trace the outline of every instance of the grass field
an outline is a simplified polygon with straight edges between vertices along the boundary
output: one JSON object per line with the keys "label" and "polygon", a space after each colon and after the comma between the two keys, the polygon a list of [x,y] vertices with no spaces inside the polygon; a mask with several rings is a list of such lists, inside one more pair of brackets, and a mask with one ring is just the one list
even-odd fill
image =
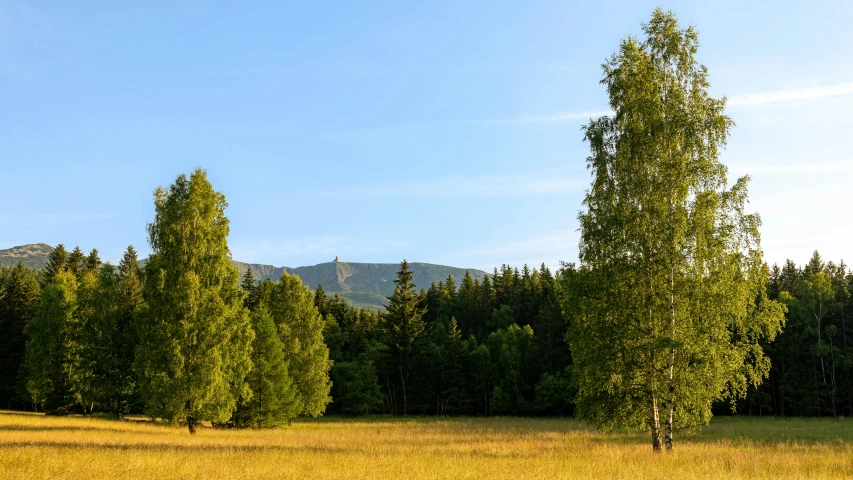
{"label": "grass field", "polygon": [[53,417],[0,411],[0,478],[65,478],[78,480],[94,478],[319,478],[376,479],[440,478],[533,479],[564,478],[680,479],[707,478],[761,479],[766,478],[853,478],[853,420],[798,419],[716,418],[709,427],[694,436],[681,436],[672,455],[653,455],[646,434],[599,434],[571,420],[504,418],[476,419],[326,419],[296,422],[292,427],[269,430],[215,430],[204,428],[193,437],[180,427],[92,418]]}

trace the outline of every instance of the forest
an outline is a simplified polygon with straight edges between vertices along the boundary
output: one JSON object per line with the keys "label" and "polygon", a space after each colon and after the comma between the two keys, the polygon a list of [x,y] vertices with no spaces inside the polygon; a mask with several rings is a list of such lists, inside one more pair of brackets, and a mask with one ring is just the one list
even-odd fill
{"label": "forest", "polygon": [[604,431],[623,429],[650,432],[654,451],[671,450],[675,433],[708,425],[713,415],[853,417],[853,327],[846,318],[853,309],[853,272],[842,262],[825,261],[817,251],[803,264],[766,265],[760,246],[760,215],[747,212],[749,176],[731,180],[719,157],[734,123],[725,113],[726,99],[710,97],[707,69],[695,60],[699,37],[693,27],[681,29],[672,13],[657,9],[643,29],[645,39],[627,37],[602,69],[613,115],[590,120],[582,129],[591,152],[586,161],[591,180],[579,215],[579,261],[557,268],[501,265],[483,279],[449,277],[435,285],[415,285],[409,263],[402,260],[387,307],[379,312],[355,307],[285,272],[278,280],[255,281],[250,270],[241,278],[231,261],[226,196],[215,189],[201,167],[154,192],[154,217],[147,227],[151,255],[143,262],[129,246],[117,267],[101,261],[97,250],[55,248],[44,271],[18,265],[0,271],[0,407],[60,415],[106,413],[120,418],[131,413],[186,426],[191,434],[202,424],[220,428],[282,426],[300,417],[377,415],[443,417],[572,416]]}
{"label": "forest", "polygon": [[[279,327],[297,328],[295,317],[281,310],[305,312],[306,331],[322,332],[322,343],[328,350],[328,362],[318,355],[319,390],[312,406],[295,408],[269,421],[311,414],[470,415],[572,416],[573,412],[572,357],[566,338],[568,328],[562,305],[566,302],[568,264],[559,270],[502,267],[480,282],[467,276],[458,282],[452,277],[426,289],[413,286],[407,264],[403,261],[388,311],[380,313],[351,307],[337,295],[328,298],[319,284],[312,294],[293,276],[284,276],[280,282],[254,282],[249,271],[240,284],[243,306],[251,313],[256,337],[270,343],[276,352],[285,345],[275,332]],[[0,278],[0,404],[5,408],[54,412],[107,412],[117,415],[147,411],[133,366],[140,339],[135,317],[141,309],[145,275],[131,246],[117,267],[101,263],[96,250],[86,255],[77,248],[69,252],[59,245],[44,272],[19,266],[4,269]],[[784,330],[764,347],[771,362],[769,377],[736,402],[720,402],[713,406],[716,414],[796,416],[853,416],[853,327],[845,316],[851,309],[852,274],[843,262],[825,262],[817,252],[801,267],[791,260],[771,268],[766,280],[769,296],[787,305]],[[293,379],[306,374],[286,367],[285,392],[298,391]],[[286,350],[268,368],[280,368],[293,354]]]}

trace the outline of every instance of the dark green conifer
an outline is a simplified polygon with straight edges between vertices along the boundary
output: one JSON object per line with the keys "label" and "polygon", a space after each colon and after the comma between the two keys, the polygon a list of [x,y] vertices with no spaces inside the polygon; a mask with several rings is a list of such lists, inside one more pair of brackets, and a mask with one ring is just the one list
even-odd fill
{"label": "dark green conifer", "polygon": [[86,258],[79,246],[76,246],[72,252],[68,256],[66,264],[66,269],[72,273],[77,277],[79,282],[80,277],[84,270],[84,263]]}
{"label": "dark green conifer", "polygon": [[63,244],[59,244],[50,254],[48,260],[43,276],[43,285],[50,283],[57,274],[67,268],[68,254]]}

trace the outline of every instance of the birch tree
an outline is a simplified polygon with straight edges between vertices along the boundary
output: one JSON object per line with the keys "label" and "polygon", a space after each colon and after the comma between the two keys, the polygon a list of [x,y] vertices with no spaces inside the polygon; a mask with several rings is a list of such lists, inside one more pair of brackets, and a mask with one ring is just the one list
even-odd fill
{"label": "birch tree", "polygon": [[247,311],[243,307],[243,294],[239,288],[239,272],[232,264],[227,241],[229,222],[224,212],[227,205],[224,195],[214,190],[203,170],[198,169],[188,178],[182,174],[169,189],[158,188],[155,192],[155,220],[148,228],[152,254],[145,266],[144,302],[139,311],[139,339],[134,366],[149,416],[184,421],[192,434],[200,420],[225,422],[230,419],[239,399],[248,399],[252,395],[245,378],[251,369],[250,348],[254,336]]}
{"label": "birch tree", "polygon": [[614,114],[591,120],[583,129],[591,151],[586,163],[593,179],[580,214],[580,268],[567,271],[572,291],[567,307],[572,325],[568,337],[573,353],[578,415],[602,428],[623,427],[650,430],[653,450],[672,449],[674,432],[707,424],[714,400],[741,396],[766,376],[770,365],[758,341],[772,340],[783,322],[783,307],[767,298],[765,288],[767,273],[759,241],[760,216],[746,212],[748,176],[738,179],[729,187],[726,167],[718,160],[734,122],[724,113],[726,99],[709,96],[708,70],[697,62],[698,36],[693,26],[682,30],[673,14],[657,8],[642,29],[646,38],[626,37],[603,67],[603,78]]}

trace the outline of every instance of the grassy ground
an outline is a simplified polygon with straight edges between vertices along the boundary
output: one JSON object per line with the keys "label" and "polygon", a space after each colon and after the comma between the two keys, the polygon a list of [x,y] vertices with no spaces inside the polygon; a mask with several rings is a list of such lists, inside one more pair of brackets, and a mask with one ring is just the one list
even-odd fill
{"label": "grassy ground", "polygon": [[290,428],[267,430],[214,430],[205,428],[192,437],[184,429],[169,426],[91,418],[48,417],[0,411],[0,478],[159,478],[331,478],[395,480],[405,478],[499,479],[598,478],[644,479],[649,478],[691,479],[696,478],[853,478],[853,420],[797,419],[718,418],[699,434],[681,437],[673,454],[653,455],[646,435],[596,433],[571,420],[502,418],[482,419],[328,419],[295,422]]}

